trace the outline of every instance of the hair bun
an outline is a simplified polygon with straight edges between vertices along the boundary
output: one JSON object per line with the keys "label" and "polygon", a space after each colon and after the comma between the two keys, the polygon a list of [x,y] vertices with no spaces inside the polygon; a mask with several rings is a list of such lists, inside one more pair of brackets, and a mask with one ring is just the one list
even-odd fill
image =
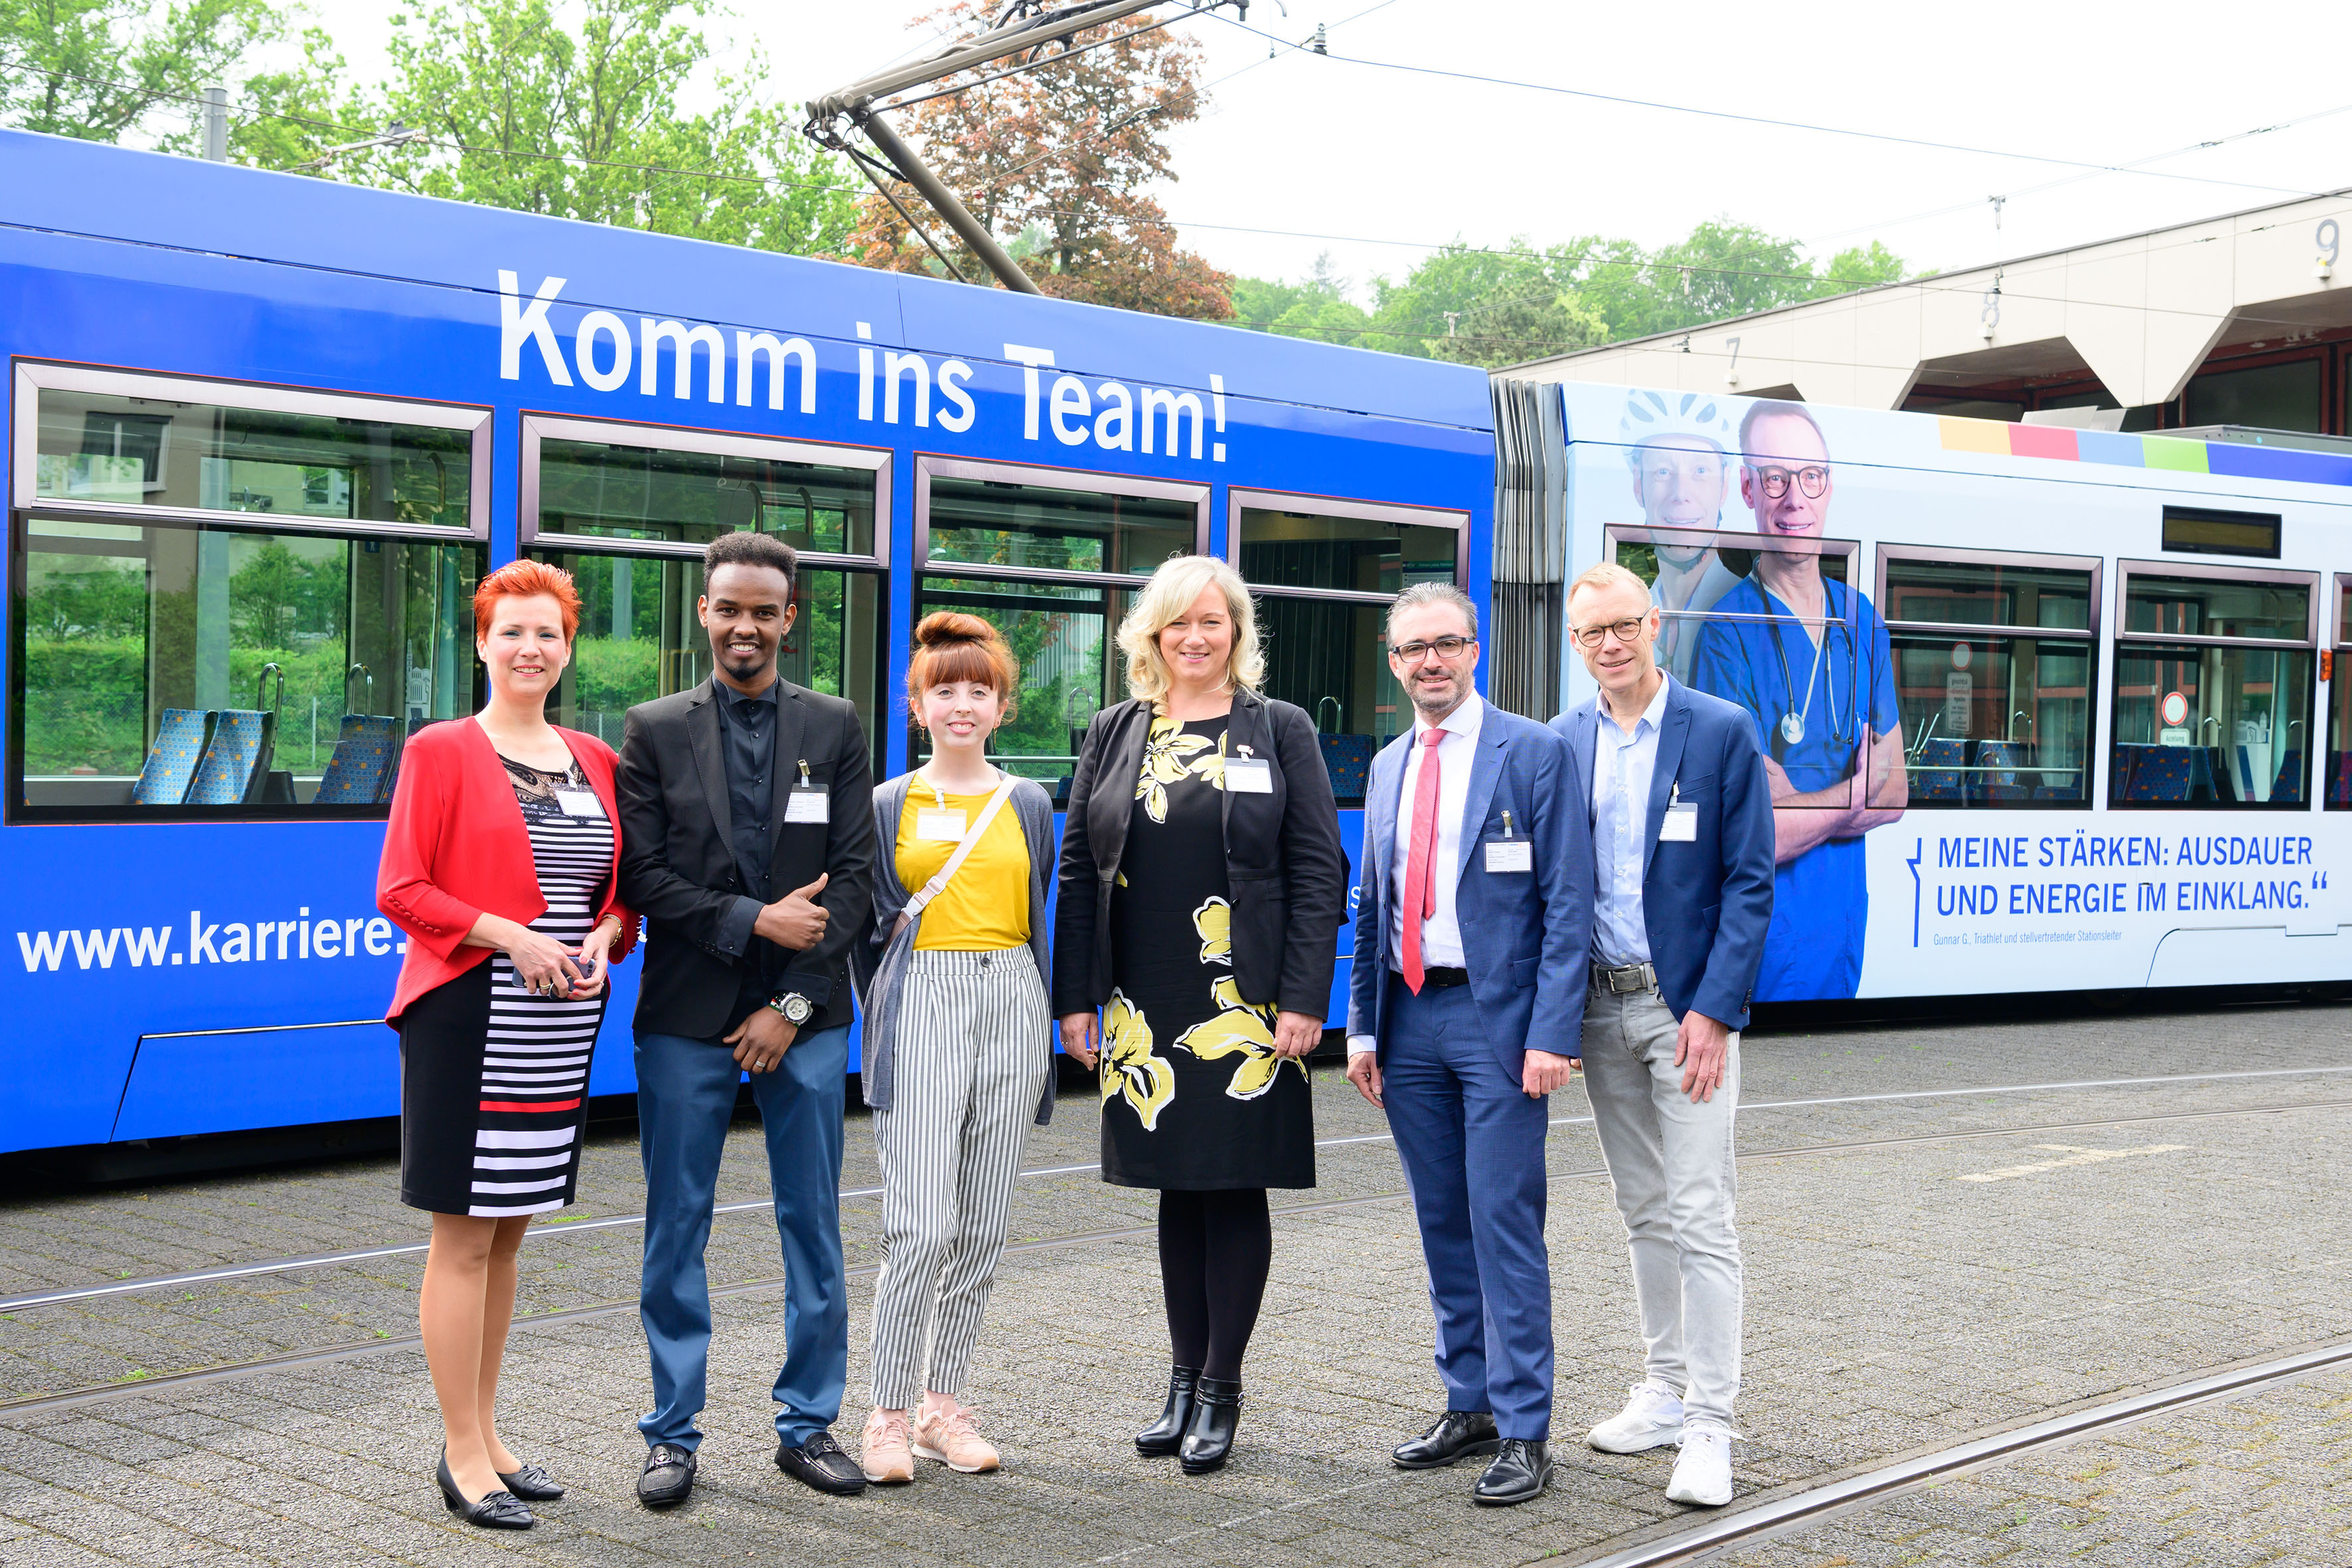
{"label": "hair bun", "polygon": [[999,640],[995,628],[980,616],[962,612],[942,611],[927,616],[916,627],[915,636],[918,645],[924,647],[943,647],[970,643],[988,643]]}

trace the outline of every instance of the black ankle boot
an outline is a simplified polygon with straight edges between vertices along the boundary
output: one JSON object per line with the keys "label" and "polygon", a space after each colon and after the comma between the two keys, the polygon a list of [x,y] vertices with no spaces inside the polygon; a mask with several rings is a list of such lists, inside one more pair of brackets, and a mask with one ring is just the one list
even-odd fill
{"label": "black ankle boot", "polygon": [[1241,1383],[1201,1376],[1196,1383],[1192,1419],[1185,1432],[1180,1451],[1180,1463],[1186,1475],[1204,1474],[1221,1468],[1226,1461],[1234,1439],[1243,1396]]}
{"label": "black ankle boot", "polygon": [[1159,1419],[1134,1437],[1137,1451],[1147,1457],[1167,1457],[1177,1453],[1192,1416],[1198,1369],[1181,1367],[1172,1368],[1166,1404]]}

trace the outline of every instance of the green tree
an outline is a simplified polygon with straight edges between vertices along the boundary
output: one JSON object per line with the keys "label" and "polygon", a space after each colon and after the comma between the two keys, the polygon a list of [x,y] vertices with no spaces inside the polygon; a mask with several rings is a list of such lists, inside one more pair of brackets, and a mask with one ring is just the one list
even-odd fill
{"label": "green tree", "polygon": [[168,114],[174,129],[160,140],[169,150],[184,151],[198,132],[189,128],[202,88],[218,83],[257,46],[278,36],[282,23],[269,0],[184,0],[159,7],[143,0],[0,0],[0,124],[89,141],[115,142]]}
{"label": "green tree", "polygon": [[1538,252],[1516,237],[1506,251],[1474,249],[1456,243],[1427,257],[1401,284],[1376,283],[1375,346],[1492,368],[1605,342],[1607,322],[1581,296],[1554,254]]}

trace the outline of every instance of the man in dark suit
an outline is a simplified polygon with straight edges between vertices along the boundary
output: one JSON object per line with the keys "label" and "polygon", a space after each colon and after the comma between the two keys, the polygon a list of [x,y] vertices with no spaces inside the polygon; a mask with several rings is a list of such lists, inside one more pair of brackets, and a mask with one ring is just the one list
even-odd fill
{"label": "man in dark suit", "polygon": [[847,1316],[838,1202],[852,991],[845,955],[868,924],[876,844],[868,745],[852,704],[782,680],[776,655],[794,622],[795,553],[773,536],[736,531],[709,544],[698,613],[714,651],[712,680],[630,710],[617,773],[623,897],[646,916],[647,940],[635,1029],[642,1159],[648,1190],[640,1311],[651,1354],[655,1407],[638,1424],[650,1447],[637,1495],[653,1508],[683,1501],[694,1481],[711,1322],[704,1257],[724,1140],[745,1071],[761,1116],[786,1274],[786,1358],[774,1387],[779,1468],[826,1493],[857,1492],[865,1478],[831,1435],[845,1383]]}
{"label": "man in dark suit", "polygon": [[1423,1435],[1395,1448],[1392,1461],[1404,1469],[1449,1466],[1469,1455],[1493,1455],[1472,1492],[1478,1504],[1512,1504],[1539,1496],[1554,1472],[1547,1452],[1553,1380],[1550,1286],[1546,1245],[1548,1095],[1569,1083],[1580,1048],[1592,906],[1590,826],[1567,749],[1545,727],[1485,703],[1471,685],[1478,652],[1475,605],[1456,587],[1423,583],[1401,594],[1389,613],[1390,666],[1413,705],[1414,725],[1375,756],[1369,787],[1348,1028],[1350,1080],[1388,1115],[1416,1210],[1436,1320],[1436,1365],[1447,1395],[1447,1412]]}
{"label": "man in dark suit", "polygon": [[1672,679],[1655,662],[1660,615],[1642,580],[1622,566],[1604,563],[1573,583],[1567,605],[1571,639],[1601,690],[1554,721],[1586,778],[1598,866],[1589,996],[1583,1019],[1585,1075],[1598,1136],[1629,1236],[1634,1285],[1647,1352],[1645,1375],[1622,1412],[1593,1429],[1587,1441],[1604,1451],[1626,1453],[1680,1443],[1668,1498],[1712,1507],[1730,1501],[1731,1409],[1739,1376],[1743,1270],[1736,1231],[1733,1130],[1738,1090],[1738,1047],[1773,912],[1775,826],[1771,790],[1750,714]]}

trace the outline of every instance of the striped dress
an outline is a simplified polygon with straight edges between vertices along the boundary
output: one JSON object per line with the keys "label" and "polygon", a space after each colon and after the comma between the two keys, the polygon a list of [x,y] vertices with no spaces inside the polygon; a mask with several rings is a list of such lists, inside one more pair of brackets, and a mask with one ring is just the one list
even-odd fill
{"label": "striped dress", "polygon": [[[569,1205],[575,1194],[590,1064],[606,999],[571,1000],[532,994],[522,986],[503,951],[421,998],[403,1017],[403,1202],[436,1212],[496,1217],[533,1214]],[[611,875],[614,828],[607,817],[569,813],[563,800],[595,799],[577,763],[565,772],[545,772],[503,758],[529,832],[539,889],[548,907],[530,928],[573,949],[590,931]]]}

